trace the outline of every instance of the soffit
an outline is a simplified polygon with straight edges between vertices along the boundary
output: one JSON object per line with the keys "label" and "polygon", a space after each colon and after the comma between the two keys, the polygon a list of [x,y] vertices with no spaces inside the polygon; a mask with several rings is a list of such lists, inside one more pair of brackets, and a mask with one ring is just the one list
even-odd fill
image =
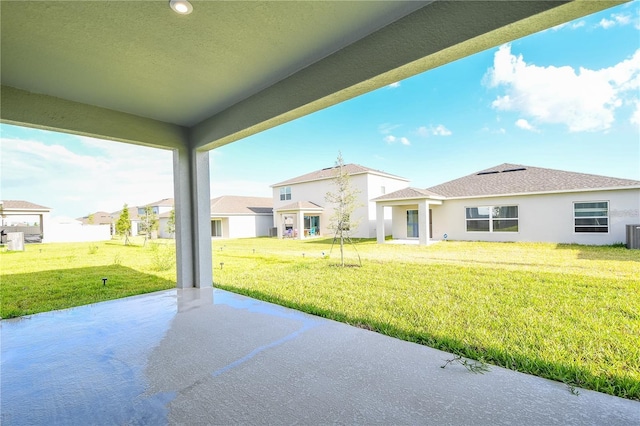
{"label": "soffit", "polygon": [[170,9],[168,1],[2,1],[2,84],[32,92],[115,110],[183,126],[191,126],[238,102],[422,6],[425,2],[237,2],[193,1],[193,14],[179,16]]}

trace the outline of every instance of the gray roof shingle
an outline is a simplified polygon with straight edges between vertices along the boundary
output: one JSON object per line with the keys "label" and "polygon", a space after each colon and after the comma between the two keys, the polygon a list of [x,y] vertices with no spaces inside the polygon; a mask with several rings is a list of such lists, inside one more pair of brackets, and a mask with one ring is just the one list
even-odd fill
{"label": "gray roof shingle", "polygon": [[410,187],[401,189],[378,197],[372,200],[375,201],[393,200],[400,199],[423,198],[438,198],[442,199],[442,196],[431,191]]}
{"label": "gray roof shingle", "polygon": [[310,210],[315,210],[317,211],[325,209],[323,207],[317,204],[310,201],[300,201],[285,205],[277,209],[277,211],[289,211]]}
{"label": "gray roof shingle", "polygon": [[[309,173],[290,179],[271,185],[272,187],[276,187],[311,181],[330,179],[334,178],[338,172],[338,167],[330,167]],[[350,176],[359,174],[370,173],[392,178],[405,181],[408,181],[408,179],[377,170],[369,168],[356,164],[350,163],[343,166],[346,171]]]}
{"label": "gray roof shingle", "polygon": [[35,210],[50,210],[50,208],[33,203],[28,201],[20,200],[0,200],[0,204],[2,204],[3,209],[14,209]]}
{"label": "gray roof shingle", "polygon": [[640,181],[573,172],[505,163],[482,171],[428,188],[427,190],[448,198],[457,198],[532,193],[559,192],[579,191],[601,189],[640,188]]}
{"label": "gray roof shingle", "polygon": [[234,196],[221,196],[211,200],[211,215],[222,214],[273,214],[273,199],[264,197]]}

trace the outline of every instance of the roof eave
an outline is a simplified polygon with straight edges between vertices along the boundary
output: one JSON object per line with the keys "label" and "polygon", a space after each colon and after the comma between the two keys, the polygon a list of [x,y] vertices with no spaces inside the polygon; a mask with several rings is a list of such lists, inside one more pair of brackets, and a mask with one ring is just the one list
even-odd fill
{"label": "roof eave", "polygon": [[[271,188],[274,188],[296,184],[312,182],[335,179],[336,176],[327,177],[312,179],[308,179],[293,181],[285,181],[278,183],[270,185]],[[410,181],[409,179],[397,176],[371,171],[361,171],[357,172],[351,173],[348,175],[351,176],[366,174],[370,174],[389,178],[406,182]]]}
{"label": "roof eave", "polygon": [[520,196],[555,194],[572,193],[593,192],[610,191],[629,190],[640,189],[640,185],[635,186],[594,188],[584,188],[563,190],[545,191],[511,193],[499,194],[492,194],[460,196],[453,196],[444,198],[445,200],[466,199],[489,198],[501,197]]}

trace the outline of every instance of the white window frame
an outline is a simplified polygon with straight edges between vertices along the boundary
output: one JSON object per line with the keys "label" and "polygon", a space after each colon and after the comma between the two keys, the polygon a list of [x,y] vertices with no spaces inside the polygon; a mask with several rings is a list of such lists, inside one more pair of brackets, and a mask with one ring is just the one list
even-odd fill
{"label": "white window frame", "polygon": [[280,187],[280,201],[284,201],[291,200],[291,186]]}
{"label": "white window frame", "polygon": [[[575,201],[572,203],[573,231],[574,234],[583,235],[606,235],[610,233],[610,200],[590,200],[588,201]],[[576,216],[576,204],[589,204],[591,203],[606,203],[606,216]],[[576,225],[576,219],[603,219],[603,218],[607,220],[607,225]],[[600,228],[606,226],[607,230],[606,232],[582,232],[576,231],[576,228]]]}
{"label": "white window frame", "polygon": [[[520,210],[518,204],[507,204],[503,205],[487,205],[469,206],[465,206],[465,211],[464,215],[465,219],[465,232],[470,233],[477,233],[481,234],[492,233],[500,233],[515,234],[519,233],[519,216]],[[493,209],[502,207],[517,207],[517,217],[513,218],[497,218],[493,216]],[[495,220],[515,220],[517,223],[517,231],[494,230],[493,228]],[[471,219],[467,218],[467,209],[471,209],[476,208],[488,208],[489,212],[489,218],[480,218],[476,219],[472,218]],[[486,221],[487,219],[489,222],[489,231],[469,231],[467,225],[469,221]]]}

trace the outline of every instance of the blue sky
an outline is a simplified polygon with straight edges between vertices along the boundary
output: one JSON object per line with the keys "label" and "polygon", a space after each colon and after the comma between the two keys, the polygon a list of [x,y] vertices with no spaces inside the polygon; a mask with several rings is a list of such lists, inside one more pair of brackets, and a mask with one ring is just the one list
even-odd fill
{"label": "blue sky", "polygon": [[[333,165],[340,150],[345,160],[408,178],[412,187],[424,188],[506,162],[640,180],[640,1],[636,1],[497,47],[413,77],[210,152],[212,187],[210,196],[231,195],[271,196],[270,184]],[[139,205],[173,196],[171,152],[7,125],[0,125],[2,170],[0,193],[1,199],[23,199],[54,208],[52,215],[78,217],[98,210],[114,211],[124,204]]]}

